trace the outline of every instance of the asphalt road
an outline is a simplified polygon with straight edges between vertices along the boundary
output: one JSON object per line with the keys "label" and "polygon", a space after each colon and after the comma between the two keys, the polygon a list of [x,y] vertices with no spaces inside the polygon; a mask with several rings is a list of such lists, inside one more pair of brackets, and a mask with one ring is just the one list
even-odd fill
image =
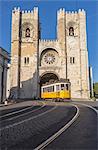
{"label": "asphalt road", "polygon": [[[4,142],[7,144],[2,145],[2,149],[11,150],[28,150],[33,149],[48,138],[53,134],[56,132],[68,122],[69,122],[71,118],[75,115],[76,111],[76,108],[72,106],[68,105],[63,106],[54,106],[56,105],[50,106],[48,105],[42,110],[46,113],[35,111],[40,114],[40,116],[36,118],[31,119],[26,126],[27,129],[26,130],[28,130],[28,134],[27,135],[27,131],[25,131],[25,136],[21,139],[15,142],[15,144],[13,144],[13,138],[14,137],[10,138],[10,143],[8,143]],[[29,130],[30,130],[32,131],[29,132]],[[37,113],[36,116],[38,115]],[[46,110],[47,108],[47,112]],[[25,130],[25,128],[23,129]],[[33,113],[32,114],[33,116]],[[44,115],[41,115],[42,114]]]}
{"label": "asphalt road", "polygon": [[97,122],[98,117],[94,111],[90,110],[90,109],[83,106],[78,108],[80,108],[80,116],[72,126],[65,132],[50,144],[44,149],[52,149],[50,150],[54,149],[63,150],[61,149],[70,150],[98,150],[98,126],[97,128],[98,122]]}
{"label": "asphalt road", "polygon": [[[24,114],[23,117],[19,117],[11,120],[10,121],[6,120],[6,123],[1,125],[9,125],[9,121],[12,125],[15,122],[19,122],[27,119],[26,123],[22,127],[23,133],[20,128],[22,126],[16,126],[13,131],[16,131],[17,128],[17,132],[11,134],[12,130],[11,128],[11,131],[8,136],[12,136],[9,141],[5,141],[3,145],[1,146],[1,150],[32,150],[38,146],[45,141],[54,134],[72,119],[76,112],[76,108],[70,105],[71,103],[66,104],[60,103],[53,103],[52,105],[48,104],[42,108],[34,112],[32,112],[28,114]],[[98,141],[98,132],[97,125],[98,117],[96,113],[92,110],[84,106],[78,105],[78,106],[80,110],[80,114],[76,121],[65,131],[56,139],[44,148],[44,149],[55,150],[63,150],[61,149],[68,150],[96,150],[98,149],[97,145]],[[19,133],[17,134],[18,131]],[[19,131],[18,130],[19,127]]]}
{"label": "asphalt road", "polygon": [[6,110],[4,109],[0,111],[0,117],[5,115],[9,113],[10,113],[21,110],[27,108],[31,107],[30,106],[26,106],[24,107],[12,108],[10,108]]}
{"label": "asphalt road", "polygon": [[[52,108],[54,106],[42,106],[44,107],[39,106],[35,106],[25,111],[16,113],[17,114],[13,114],[9,116],[4,117],[0,119],[1,123],[0,124],[0,128],[2,128],[3,126],[3,128],[9,125],[14,125],[12,124],[17,123],[23,120],[25,120],[32,117],[42,113]],[[36,110],[38,111],[35,111]]]}

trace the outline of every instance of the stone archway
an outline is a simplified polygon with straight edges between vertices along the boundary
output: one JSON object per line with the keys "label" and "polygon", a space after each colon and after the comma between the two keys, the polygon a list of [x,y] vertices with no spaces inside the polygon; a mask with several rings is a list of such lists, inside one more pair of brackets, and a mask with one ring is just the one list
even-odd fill
{"label": "stone archway", "polygon": [[[40,90],[41,90],[41,86],[47,83],[52,83],[59,80],[59,77],[54,73],[45,73],[45,74],[41,76],[40,81]],[[39,92],[41,93],[41,91]]]}
{"label": "stone archway", "polygon": [[58,76],[54,73],[47,73],[43,75],[40,80],[40,84],[41,86],[47,82],[48,83],[49,83],[53,82],[57,80],[58,81],[59,80]]}

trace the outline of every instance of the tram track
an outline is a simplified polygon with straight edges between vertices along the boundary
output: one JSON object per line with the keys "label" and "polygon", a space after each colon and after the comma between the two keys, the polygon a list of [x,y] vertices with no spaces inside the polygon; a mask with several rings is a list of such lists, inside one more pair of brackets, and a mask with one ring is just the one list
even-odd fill
{"label": "tram track", "polygon": [[44,105],[40,106],[34,106],[27,109],[16,112],[12,113],[9,115],[9,114],[4,116],[0,118],[1,121],[8,120],[14,120],[12,119],[20,118],[22,116],[29,114],[38,110],[44,107]]}
{"label": "tram track", "polygon": [[[54,148],[62,149],[62,147],[68,149],[69,147],[74,148],[85,147],[83,148],[92,146],[91,147],[95,146],[96,148],[96,142],[93,135],[92,139],[91,137],[91,141],[89,141],[89,136],[88,139],[88,145],[86,145],[85,141],[86,143],[88,133],[88,131],[91,136],[94,129],[91,125],[90,126],[91,121],[96,120],[92,117],[91,116],[92,120],[90,120],[91,113],[92,114],[96,116],[96,113],[94,113],[94,109],[90,109],[93,107],[88,107],[77,103],[72,102],[72,103],[65,105],[58,103],[54,103],[53,105],[45,104],[45,107],[38,111],[35,111],[34,116],[33,116],[29,118],[25,118],[19,122],[17,122],[11,125],[6,126],[5,128],[1,130],[2,136],[5,140],[3,145],[7,150],[11,150],[16,149],[14,150],[21,149],[32,150],[32,149],[36,150],[49,149],[56,149]],[[82,132],[81,128],[85,129],[84,133]],[[78,138],[80,139],[79,144],[77,144]],[[87,125],[89,125],[88,129],[86,129]],[[85,119],[89,117],[89,118],[88,121]],[[70,141],[72,141],[72,143],[70,146]],[[89,128],[91,128],[91,131],[89,131]],[[84,143],[83,142],[81,146],[82,139]],[[94,139],[94,145],[92,141],[93,141]],[[79,130],[79,134],[77,133]],[[86,133],[87,135],[85,135],[85,131]],[[65,142],[62,141],[66,140],[65,141]],[[5,136],[7,135],[8,137]]]}
{"label": "tram track", "polygon": [[[28,122],[33,122],[29,123],[28,130],[29,132],[29,128],[31,131],[30,133],[28,133],[28,139],[27,136],[23,142],[22,142],[20,138],[20,142],[18,138],[19,143],[15,141],[15,145],[12,145],[12,146],[8,148],[8,150],[12,150],[16,148],[17,146],[17,149],[24,149],[29,150],[27,149],[31,150],[37,147],[38,145],[46,140],[54,134],[59,130],[73,118],[76,113],[76,107],[75,107],[72,105],[66,104],[68,105],[62,106],[64,105],[59,105],[57,104],[55,108],[56,109],[52,109],[54,110],[47,112],[49,113],[44,113],[43,115],[38,117],[39,118],[36,118],[31,121]],[[31,128],[31,124],[32,124],[32,126]],[[14,140],[12,139],[11,139],[12,141]],[[31,129],[32,128],[32,131]]]}
{"label": "tram track", "polygon": [[[31,109],[35,107],[33,106],[41,106],[45,103],[43,102],[38,102],[37,105],[33,104],[32,104],[28,106],[24,105],[25,106],[21,106],[21,107],[16,105],[16,108],[15,106],[11,108],[9,106],[9,109],[6,109],[0,110],[0,119],[6,118],[7,117],[14,116],[19,113],[24,113],[28,111],[30,111],[30,109],[33,110]],[[14,105],[15,105],[15,104],[14,103]]]}
{"label": "tram track", "polygon": [[[3,109],[0,110],[0,119],[1,117],[13,113],[13,112],[16,112],[24,109],[23,109],[30,108],[31,106],[21,106],[21,107],[7,108],[7,109],[4,109],[2,106]],[[9,107],[13,105],[9,105]],[[14,105],[14,104],[13,104]],[[33,105],[32,105],[33,106]]]}
{"label": "tram track", "polygon": [[26,112],[22,114],[9,118],[8,118],[4,120],[2,120],[0,125],[1,125],[0,131],[6,129],[4,128],[9,128],[15,126],[16,126],[25,122],[29,122],[27,121],[34,119],[43,115],[55,109],[57,106],[46,106],[44,102],[44,104],[38,108],[26,113]]}
{"label": "tram track", "polygon": [[19,118],[30,114],[33,114],[31,113],[35,112],[43,108],[44,106],[45,108],[45,105],[42,101],[41,103],[43,104],[35,106],[33,105],[34,106],[29,106],[25,108],[23,108],[20,110],[14,111],[13,113],[13,111],[9,113],[5,114],[1,116],[0,115],[0,120],[1,124],[0,122],[0,128],[2,128],[2,125],[4,127],[6,123],[8,126],[9,121],[18,121],[15,119],[19,119],[17,118],[23,119],[21,118]]}
{"label": "tram track", "polygon": [[[6,147],[6,142],[11,144],[15,142],[20,139],[23,138],[24,134],[26,134],[26,136],[27,136],[33,132],[31,130],[29,134],[28,133],[29,131],[27,127],[27,125],[30,129],[31,127],[35,132],[35,128],[36,129],[38,130],[38,126],[37,124],[37,129],[35,124],[34,126],[35,123],[33,122],[36,122],[37,119],[41,117],[42,119],[42,116],[47,114],[51,112],[57,108],[56,104],[55,106],[46,106],[44,102],[44,107],[43,105],[42,109],[35,111],[35,115],[34,113],[32,113],[32,117],[22,119],[21,121],[9,124],[6,125],[1,128],[0,129],[0,138],[1,142],[0,144],[2,148],[3,143]],[[14,141],[14,142],[11,142],[11,138]]]}
{"label": "tram track", "polygon": [[[90,118],[87,120],[84,119],[87,119],[84,117],[84,111],[85,113],[88,109],[87,115],[94,114],[97,116],[98,112],[93,107],[86,104],[76,103],[73,104],[78,108],[77,114],[72,118],[72,124],[70,121],[63,127],[57,132],[45,141],[36,147],[34,150],[42,150],[44,149],[48,150],[53,149],[80,149],[92,149],[97,150],[98,147],[97,142],[97,128],[95,128],[94,135],[92,135],[93,129],[93,126],[91,125],[89,125],[88,129],[85,129],[85,128],[87,125],[87,121],[88,123],[90,120]],[[82,123],[80,123],[84,121],[84,120],[86,121],[86,123],[83,124],[84,128],[82,127]],[[76,129],[77,126],[77,130],[80,131],[79,134],[77,134]],[[86,130],[84,131],[80,130],[83,128],[84,129]],[[89,137],[88,134],[93,136],[91,137]],[[73,118],[75,117],[76,115],[76,118]],[[69,142],[72,141],[71,143]],[[95,124],[94,126],[96,126]],[[78,144],[77,142],[78,140]],[[92,131],[89,131],[90,130]]]}
{"label": "tram track", "polygon": [[1,114],[0,119],[6,119],[7,117],[11,117],[17,115],[21,113],[26,113],[24,112],[31,109],[35,106],[31,106],[26,108],[22,108],[19,110],[14,110],[16,111],[13,110],[12,112],[4,114],[5,115],[2,115],[2,111]]}
{"label": "tram track", "polygon": [[42,150],[48,145],[61,135],[64,131],[65,133],[65,129],[66,131],[76,120],[79,116],[79,108],[75,105],[71,105],[75,107],[77,111],[76,110],[76,114],[71,118],[71,120],[67,123],[54,134],[45,141],[35,148],[33,149],[36,150]]}

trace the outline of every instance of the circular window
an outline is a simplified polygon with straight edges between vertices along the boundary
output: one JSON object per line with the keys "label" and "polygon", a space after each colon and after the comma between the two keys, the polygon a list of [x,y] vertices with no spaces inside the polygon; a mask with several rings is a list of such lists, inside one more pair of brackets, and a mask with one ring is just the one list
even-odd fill
{"label": "circular window", "polygon": [[44,63],[46,65],[53,65],[57,62],[58,54],[56,51],[50,50],[45,52],[44,52],[42,56],[41,63],[41,64]]}
{"label": "circular window", "polygon": [[47,53],[44,57],[45,62],[48,64],[53,64],[55,62],[55,58],[54,54],[50,53]]}

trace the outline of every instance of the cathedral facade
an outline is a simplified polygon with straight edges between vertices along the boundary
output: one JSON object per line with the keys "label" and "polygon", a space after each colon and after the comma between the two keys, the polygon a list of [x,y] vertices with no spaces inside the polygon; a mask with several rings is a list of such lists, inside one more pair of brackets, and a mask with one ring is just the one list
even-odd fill
{"label": "cathedral facade", "polygon": [[57,10],[57,39],[53,40],[41,39],[40,35],[41,31],[40,28],[38,8],[34,7],[33,11],[21,11],[20,8],[15,8],[12,12],[12,30],[11,53],[11,91],[10,95],[14,98],[36,98],[40,97],[40,91],[41,85],[52,80],[68,79],[71,83],[71,98],[80,98],[89,99],[89,84],[88,61],[88,52],[87,48],[86,29],[86,13],[84,10],[80,10],[73,12],[68,12],[63,9]]}

